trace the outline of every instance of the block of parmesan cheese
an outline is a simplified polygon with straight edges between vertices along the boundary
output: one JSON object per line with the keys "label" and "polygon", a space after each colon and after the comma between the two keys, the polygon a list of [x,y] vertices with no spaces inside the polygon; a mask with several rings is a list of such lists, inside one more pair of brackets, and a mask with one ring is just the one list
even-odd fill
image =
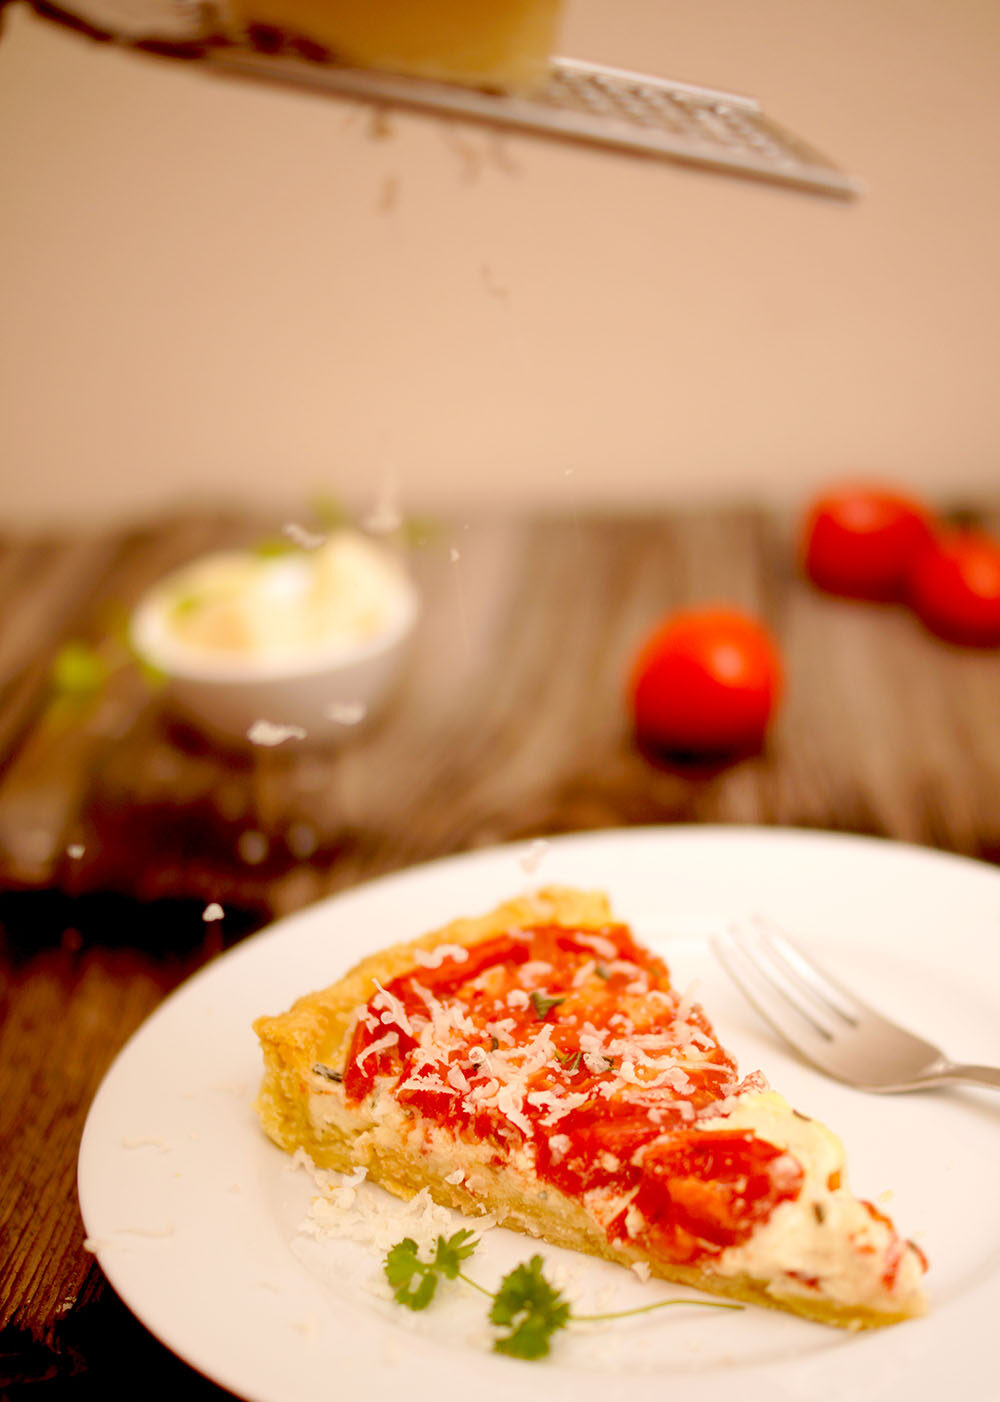
{"label": "block of parmesan cheese", "polygon": [[229,19],[240,31],[269,30],[284,38],[320,47],[335,60],[356,66],[382,69],[426,78],[509,92],[528,92],[543,82],[555,38],[562,0],[380,0],[376,3],[359,3],[355,0],[227,0]]}

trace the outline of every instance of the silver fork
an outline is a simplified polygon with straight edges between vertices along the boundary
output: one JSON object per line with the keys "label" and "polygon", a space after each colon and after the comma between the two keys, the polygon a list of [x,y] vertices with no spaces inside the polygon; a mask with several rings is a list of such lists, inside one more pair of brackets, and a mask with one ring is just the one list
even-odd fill
{"label": "silver fork", "polygon": [[867,1091],[883,1093],[905,1092],[958,1081],[1000,1090],[1000,1068],[954,1063],[936,1046],[892,1022],[819,967],[794,940],[759,919],[750,925],[713,938],[715,953],[756,1010],[808,1061],[830,1076]]}

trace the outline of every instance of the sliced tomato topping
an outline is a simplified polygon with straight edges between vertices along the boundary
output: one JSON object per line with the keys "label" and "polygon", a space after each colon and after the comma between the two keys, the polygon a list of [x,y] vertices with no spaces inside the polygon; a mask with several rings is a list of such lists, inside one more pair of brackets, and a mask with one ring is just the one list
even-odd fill
{"label": "sliced tomato topping", "polygon": [[803,1182],[803,1170],[785,1151],[754,1136],[750,1131],[692,1131],[655,1143],[643,1157],[642,1180],[633,1204],[643,1220],[635,1235],[655,1239],[658,1248],[677,1261],[691,1260],[745,1242],[759,1222],[766,1220],[779,1203],[797,1197]]}
{"label": "sliced tomato topping", "polygon": [[[748,1133],[698,1132],[694,1117],[737,1089],[735,1062],[719,1045],[701,1009],[679,1003],[662,960],[635,943],[627,928],[615,925],[597,931],[545,926],[498,935],[462,955],[453,951],[380,987],[362,1010],[352,1039],[343,1082],[348,1101],[360,1103],[383,1077],[391,1081],[396,1101],[420,1123],[440,1126],[470,1143],[488,1145],[492,1153],[526,1152],[539,1179],[577,1200],[596,1190],[605,1195],[615,1219],[608,1228],[611,1239],[655,1235],[657,1249],[676,1261],[694,1261],[742,1240],[783,1200],[799,1192],[802,1174],[792,1158]],[[614,1206],[634,1196],[634,1212]]]}

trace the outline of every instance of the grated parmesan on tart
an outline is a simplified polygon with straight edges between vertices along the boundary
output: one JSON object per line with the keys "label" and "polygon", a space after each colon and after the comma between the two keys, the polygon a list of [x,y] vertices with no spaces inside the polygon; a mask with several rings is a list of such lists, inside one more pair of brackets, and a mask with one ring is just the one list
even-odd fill
{"label": "grated parmesan on tart", "polygon": [[372,956],[326,990],[305,996],[283,1015],[257,1019],[266,1068],[257,1106],[263,1129],[287,1152],[305,1151],[320,1168],[365,1170],[369,1180],[406,1199],[426,1191],[435,1202],[472,1214],[491,1213],[501,1225],[686,1285],[854,1329],[895,1323],[923,1312],[924,1256],[883,1213],[848,1190],[841,1142],[825,1126],[796,1112],[757,1072],[742,1078],[699,1006],[673,989],[666,965],[614,920],[603,895],[551,888]]}

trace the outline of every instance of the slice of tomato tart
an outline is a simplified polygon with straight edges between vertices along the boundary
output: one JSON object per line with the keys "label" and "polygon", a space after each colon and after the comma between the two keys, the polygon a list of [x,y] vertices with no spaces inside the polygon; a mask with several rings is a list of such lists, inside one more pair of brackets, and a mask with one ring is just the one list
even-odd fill
{"label": "slice of tomato tart", "polygon": [[699,1289],[855,1329],[895,1323],[923,1312],[924,1255],[880,1211],[848,1190],[842,1144],[825,1126],[793,1109],[757,1072],[741,1079],[733,1058],[719,1043],[701,1007],[673,989],[666,965],[614,920],[604,895],[552,887],[375,954],[328,988],[303,997],[285,1014],[256,1020],[266,1068],[257,1106],[263,1129],[287,1152],[304,1149],[317,1166],[345,1171],[364,1165],[370,1180],[406,1199],[426,1187],[436,1201],[469,1214],[492,1213],[509,1228]]}

